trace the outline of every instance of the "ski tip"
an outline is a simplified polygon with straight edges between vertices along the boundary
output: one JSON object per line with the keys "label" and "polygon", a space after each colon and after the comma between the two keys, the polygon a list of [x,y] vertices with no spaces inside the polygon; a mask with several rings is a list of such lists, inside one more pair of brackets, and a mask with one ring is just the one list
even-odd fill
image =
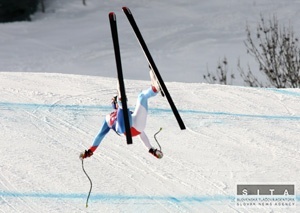
{"label": "ski tip", "polygon": [[109,18],[112,19],[116,20],[116,16],[114,12],[109,12]]}
{"label": "ski tip", "polygon": [[131,14],[131,12],[129,8],[125,6],[123,7],[122,8],[125,13],[127,13]]}

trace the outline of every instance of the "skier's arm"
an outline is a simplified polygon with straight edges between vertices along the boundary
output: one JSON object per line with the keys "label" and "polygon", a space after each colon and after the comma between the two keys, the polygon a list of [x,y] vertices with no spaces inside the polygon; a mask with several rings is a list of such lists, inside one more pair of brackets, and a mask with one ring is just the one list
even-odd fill
{"label": "skier's arm", "polygon": [[108,126],[106,121],[104,120],[103,124],[99,132],[95,138],[93,144],[90,148],[90,149],[93,153],[98,147],[107,133],[108,133],[110,129],[109,126]]}

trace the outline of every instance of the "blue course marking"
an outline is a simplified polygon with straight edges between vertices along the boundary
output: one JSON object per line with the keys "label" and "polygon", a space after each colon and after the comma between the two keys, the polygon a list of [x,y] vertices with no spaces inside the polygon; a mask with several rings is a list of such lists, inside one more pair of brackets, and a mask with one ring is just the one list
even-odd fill
{"label": "blue course marking", "polygon": [[268,90],[278,93],[280,93],[286,95],[298,97],[300,97],[300,91],[298,92],[294,91],[290,91],[282,89],[270,88],[265,89]]}
{"label": "blue course marking", "polygon": [[[181,196],[177,197],[171,196],[154,196],[132,195],[128,195],[106,194],[92,194],[90,198],[95,201],[118,201],[122,200],[124,201],[128,200],[159,201],[164,201],[176,203],[184,203],[197,202],[199,203],[217,201],[234,201],[235,196],[224,196],[220,195],[214,196]],[[30,193],[10,192],[0,191],[0,196],[5,197],[14,197],[18,198],[23,197],[35,198],[52,199],[86,199],[87,194],[65,193],[33,193],[35,192]]]}
{"label": "blue course marking", "polygon": [[[193,114],[211,115],[214,116],[223,116],[240,117],[253,118],[266,119],[270,119],[289,120],[300,120],[300,114],[299,116],[295,116],[277,115],[262,115],[244,114],[237,113],[221,112],[214,112],[195,110],[179,110],[180,113]],[[158,113],[161,112],[165,112],[167,113],[172,111],[168,109],[164,109],[154,108],[149,110],[151,111],[149,112],[154,112]]]}
{"label": "blue course marking", "polygon": [[[24,103],[16,103],[4,102],[0,102],[0,109],[3,108],[11,108],[16,109],[20,108],[25,109],[65,109],[74,111],[95,110],[100,110],[109,112],[113,110],[112,109],[111,106],[95,105],[74,105],[52,104],[46,104]],[[197,114],[217,116],[222,116],[243,117],[250,118],[267,119],[290,120],[300,120],[300,115],[291,116],[287,115],[261,115],[245,114],[225,112],[213,112],[197,110],[179,110],[180,113],[185,114]],[[152,108],[148,110],[154,114],[167,113],[172,113],[171,109],[156,108]]]}
{"label": "blue course marking", "polygon": [[180,110],[178,111],[183,113],[200,114],[209,115],[220,116],[224,116],[241,117],[255,118],[268,119],[273,119],[290,120],[300,120],[300,114],[299,116],[295,116],[277,115],[262,115],[244,114],[237,113],[221,112],[211,112],[207,111],[189,110]]}
{"label": "blue course marking", "polygon": [[[133,195],[128,195],[106,194],[92,194],[90,198],[95,201],[119,201],[121,200],[126,201],[130,200],[157,201],[164,201],[176,203],[189,203],[193,202],[200,203],[210,202],[227,201],[234,202],[235,196],[222,195],[208,196],[180,196],[176,197],[172,196],[155,196]],[[11,192],[0,191],[0,197],[13,197],[17,198],[24,197],[34,198],[51,199],[85,199],[87,196],[87,194],[79,193],[37,193],[33,192],[29,193]],[[296,201],[299,202],[300,200],[300,196],[296,196]]]}

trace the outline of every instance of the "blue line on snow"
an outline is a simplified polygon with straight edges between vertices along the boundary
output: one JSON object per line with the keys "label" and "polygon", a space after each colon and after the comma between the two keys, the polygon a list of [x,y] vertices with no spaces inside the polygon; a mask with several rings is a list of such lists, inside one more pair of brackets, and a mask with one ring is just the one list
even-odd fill
{"label": "blue line on snow", "polygon": [[[188,203],[195,202],[199,203],[212,202],[225,201],[229,201],[234,202],[235,196],[218,195],[212,196],[180,196],[176,197],[172,196],[154,196],[132,195],[128,195],[106,194],[91,194],[91,200],[98,201],[123,201],[132,200],[155,201],[159,200],[160,201],[164,201],[176,203]],[[13,197],[17,198],[24,197],[34,198],[55,199],[85,199],[87,196],[87,194],[77,193],[36,193],[34,192],[30,193],[10,192],[0,191],[0,196],[5,197]],[[300,200],[300,196],[296,196],[296,201],[299,202]]]}
{"label": "blue line on snow", "polygon": [[[179,197],[167,196],[160,196],[126,195],[103,194],[91,194],[91,200],[98,201],[117,201],[124,200],[122,201],[131,200],[142,200],[155,201],[157,200],[170,202],[177,203],[196,202],[200,203],[212,201],[234,201],[234,196],[223,196],[219,195],[215,196],[183,196]],[[85,199],[87,196],[87,194],[65,193],[31,193],[9,192],[5,192],[0,192],[0,196],[5,197],[17,197],[15,198],[24,197],[36,198],[55,199]]]}
{"label": "blue line on snow", "polygon": [[[25,109],[64,109],[77,111],[84,110],[101,110],[110,112],[112,110],[111,106],[95,105],[74,105],[52,104],[46,104],[24,103],[16,103],[4,102],[0,102],[0,109],[3,108],[11,108],[16,109],[20,108]],[[214,112],[195,110],[179,110],[180,113],[187,114],[198,114],[218,116],[225,116],[253,118],[267,119],[290,120],[300,120],[300,114],[299,116],[295,115],[296,116],[280,115],[265,115],[243,114],[238,113],[220,112]],[[152,108],[151,107],[150,112],[159,114],[160,113],[170,113],[173,112],[169,109],[156,108]]]}
{"label": "blue line on snow", "polygon": [[190,110],[179,110],[179,112],[197,114],[213,115],[224,116],[241,117],[257,118],[268,119],[273,119],[290,120],[300,120],[300,116],[295,116],[277,115],[263,115],[245,114],[236,113],[220,112],[210,112],[206,111]]}
{"label": "blue line on snow", "polygon": [[284,89],[269,88],[265,89],[271,91],[278,93],[282,93],[280,94],[286,95],[298,97],[300,97],[300,92],[286,90]]}

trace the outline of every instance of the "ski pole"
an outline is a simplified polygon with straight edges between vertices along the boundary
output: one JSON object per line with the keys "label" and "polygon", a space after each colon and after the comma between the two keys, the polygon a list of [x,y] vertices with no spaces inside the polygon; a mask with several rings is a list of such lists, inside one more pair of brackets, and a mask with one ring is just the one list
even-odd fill
{"label": "ski pole", "polygon": [[160,127],[159,131],[154,134],[154,138],[158,145],[160,149],[161,152],[161,147],[156,137],[156,135],[162,131],[162,127]]}
{"label": "ski pole", "polygon": [[88,202],[92,189],[92,182],[90,178],[86,172],[84,168],[83,159],[82,160],[82,168],[85,174],[89,180],[90,184],[90,188],[86,202],[86,209],[88,206]]}

